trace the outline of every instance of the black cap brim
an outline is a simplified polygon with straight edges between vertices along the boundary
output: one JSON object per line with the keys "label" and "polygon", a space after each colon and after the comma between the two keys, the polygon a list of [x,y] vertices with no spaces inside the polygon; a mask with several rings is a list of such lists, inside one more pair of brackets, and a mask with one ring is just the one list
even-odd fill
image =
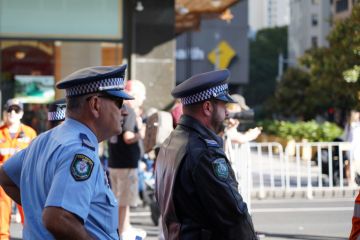
{"label": "black cap brim", "polygon": [[126,93],[125,91],[121,90],[108,90],[103,92],[107,93],[106,94],[116,97],[121,98],[127,100],[133,100],[134,98],[134,97]]}
{"label": "black cap brim", "polygon": [[238,102],[234,100],[228,93],[223,93],[225,94],[221,94],[215,97],[215,99],[229,103],[236,103]]}

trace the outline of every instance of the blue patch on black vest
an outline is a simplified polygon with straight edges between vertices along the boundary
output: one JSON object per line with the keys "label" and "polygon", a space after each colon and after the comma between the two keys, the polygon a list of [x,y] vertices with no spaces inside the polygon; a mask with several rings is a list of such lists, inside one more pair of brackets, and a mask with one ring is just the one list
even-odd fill
{"label": "blue patch on black vest", "polygon": [[219,147],[218,143],[214,140],[208,139],[204,139],[208,147]]}

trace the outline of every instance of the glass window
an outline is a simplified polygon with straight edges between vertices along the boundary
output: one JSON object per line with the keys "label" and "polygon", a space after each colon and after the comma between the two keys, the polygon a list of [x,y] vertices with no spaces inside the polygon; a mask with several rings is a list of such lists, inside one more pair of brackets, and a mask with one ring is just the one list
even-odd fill
{"label": "glass window", "polygon": [[336,10],[337,14],[339,12],[347,11],[349,7],[348,4],[348,0],[339,0],[337,1],[336,2]]}
{"label": "glass window", "polygon": [[[26,124],[31,126],[39,133],[46,131],[47,113],[46,104],[56,99],[63,97],[64,92],[59,90],[56,94],[55,83],[67,75],[62,75],[63,72],[69,73],[74,71],[74,65],[77,70],[84,66],[101,65],[106,66],[122,64],[123,56],[123,48],[121,43],[103,42],[86,42],[64,41],[38,41],[22,40],[0,40],[0,102],[4,103],[10,98],[19,98],[24,104],[24,115],[22,121]],[[1,118],[2,107],[0,103],[0,122]]]}
{"label": "glass window", "polygon": [[313,14],[312,17],[311,21],[312,25],[313,26],[317,26],[318,24],[318,15],[317,14]]}
{"label": "glass window", "polygon": [[312,0],[312,4],[314,5],[318,5],[320,2],[320,0]]}
{"label": "glass window", "polygon": [[312,48],[317,48],[318,46],[318,38],[315,36],[314,35],[311,39],[311,42]]}

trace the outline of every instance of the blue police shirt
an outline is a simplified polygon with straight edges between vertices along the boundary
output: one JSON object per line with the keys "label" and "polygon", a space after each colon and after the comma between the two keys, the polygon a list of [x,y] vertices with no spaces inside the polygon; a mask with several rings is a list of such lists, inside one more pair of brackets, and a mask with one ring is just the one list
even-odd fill
{"label": "blue police shirt", "polygon": [[30,146],[7,160],[3,166],[6,173],[20,189],[22,202],[25,214],[25,222],[23,232],[24,239],[53,239],[51,233],[47,231],[42,223],[42,213],[44,208],[49,206],[60,207],[78,216],[84,223],[84,228],[97,239],[119,239],[117,230],[118,222],[118,205],[114,195],[111,190],[98,156],[98,144],[96,136],[88,127],[73,119],[66,119],[64,123],[55,128],[40,135],[32,142]]}

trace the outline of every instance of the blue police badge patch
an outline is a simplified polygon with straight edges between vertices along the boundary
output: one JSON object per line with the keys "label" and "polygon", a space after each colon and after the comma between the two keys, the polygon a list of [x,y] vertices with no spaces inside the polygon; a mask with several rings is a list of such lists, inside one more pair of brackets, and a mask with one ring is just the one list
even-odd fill
{"label": "blue police badge patch", "polygon": [[94,163],[90,158],[85,155],[81,154],[76,154],[73,161],[72,160],[71,169],[71,174],[76,181],[83,181],[88,179],[91,175],[93,169]]}
{"label": "blue police badge patch", "polygon": [[215,176],[222,181],[223,181],[227,180],[229,175],[229,171],[228,164],[227,164],[225,159],[224,158],[221,158],[214,160],[212,163],[213,168]]}

